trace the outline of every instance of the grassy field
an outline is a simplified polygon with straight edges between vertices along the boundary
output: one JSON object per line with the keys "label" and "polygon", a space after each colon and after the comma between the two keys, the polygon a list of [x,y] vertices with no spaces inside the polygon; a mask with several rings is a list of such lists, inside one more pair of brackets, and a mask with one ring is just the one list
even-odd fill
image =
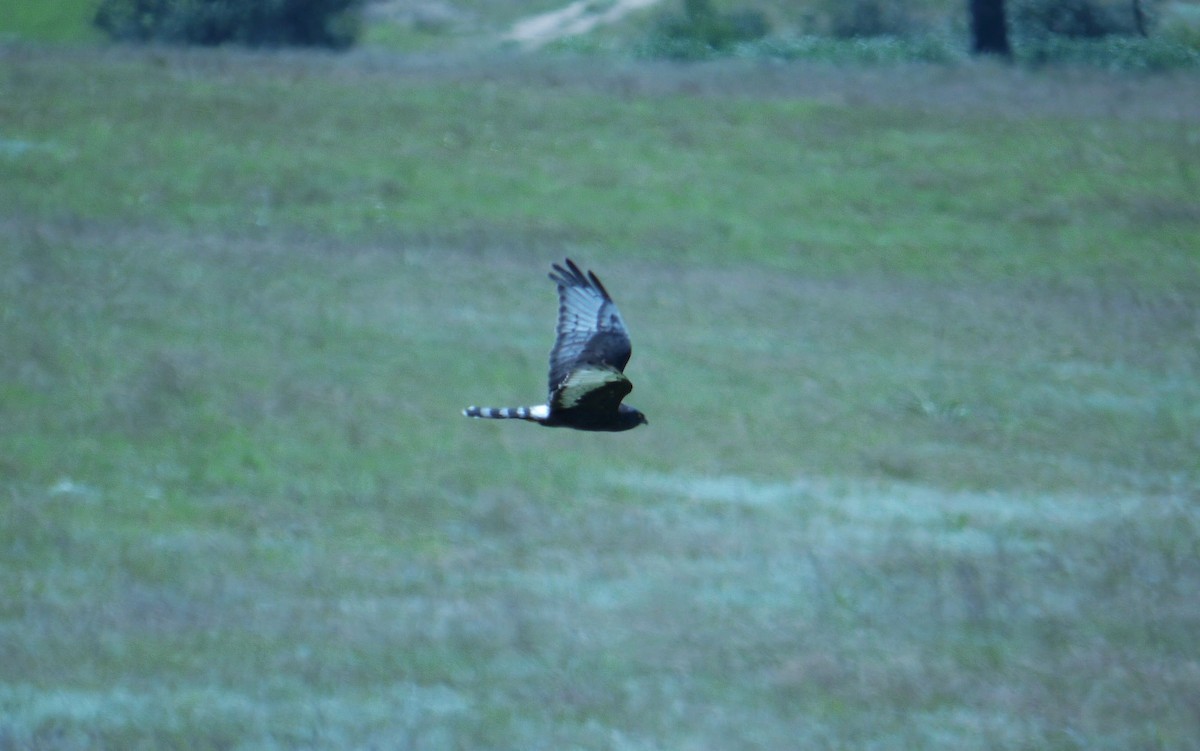
{"label": "grassy field", "polygon": [[0,42],[6,43],[15,40],[36,40],[46,42],[76,42],[84,40],[95,40],[100,34],[92,28],[90,21],[100,0],[55,0],[51,2],[28,2],[24,0],[0,0]]}
{"label": "grassy field", "polygon": [[[982,66],[851,69],[726,63],[687,67],[549,57],[409,62],[368,50],[346,56],[0,47],[0,749],[1197,749],[1200,739],[1200,78],[1016,71]],[[612,437],[464,420],[462,406],[540,400],[555,308],[547,266],[567,254],[600,272],[634,332],[633,395],[651,426]]]}

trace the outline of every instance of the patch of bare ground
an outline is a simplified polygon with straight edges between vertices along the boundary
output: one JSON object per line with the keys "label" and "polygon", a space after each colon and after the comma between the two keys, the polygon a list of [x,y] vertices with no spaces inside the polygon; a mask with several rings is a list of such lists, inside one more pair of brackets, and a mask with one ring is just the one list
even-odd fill
{"label": "patch of bare ground", "polygon": [[503,37],[505,41],[514,42],[526,49],[536,49],[554,41],[567,37],[585,34],[598,26],[615,22],[632,12],[656,5],[661,0],[609,0],[605,3],[594,0],[577,0],[561,8],[521,19]]}

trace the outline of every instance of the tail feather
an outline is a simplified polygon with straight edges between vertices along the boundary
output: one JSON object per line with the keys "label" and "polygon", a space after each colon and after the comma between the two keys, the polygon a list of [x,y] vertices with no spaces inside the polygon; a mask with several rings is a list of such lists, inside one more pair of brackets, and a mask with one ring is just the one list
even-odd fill
{"label": "tail feather", "polygon": [[497,408],[489,407],[470,406],[463,411],[463,415],[468,417],[488,419],[518,419],[539,422],[545,419],[547,410],[545,406],[537,407],[526,406]]}

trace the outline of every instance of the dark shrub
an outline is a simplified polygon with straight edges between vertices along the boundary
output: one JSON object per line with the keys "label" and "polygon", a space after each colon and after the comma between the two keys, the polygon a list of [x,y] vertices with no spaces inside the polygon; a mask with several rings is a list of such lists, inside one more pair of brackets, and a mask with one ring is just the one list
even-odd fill
{"label": "dark shrub", "polygon": [[763,38],[769,33],[769,24],[765,15],[756,10],[741,10],[725,13],[715,11],[708,0],[685,0],[683,14],[664,16],[656,25],[651,42],[652,52],[657,56],[685,59],[705,57],[715,52],[727,51],[738,44]]}
{"label": "dark shrub", "polygon": [[1147,71],[1159,71],[1200,68],[1200,51],[1169,39],[1111,35],[1103,38],[1069,38],[1060,36],[1027,41],[1016,48],[1017,59],[1033,65],[1059,64],[1092,66],[1116,70]]}
{"label": "dark shrub", "polygon": [[364,0],[101,0],[94,20],[96,25],[114,39],[126,41],[217,45],[231,43],[252,46],[321,46],[339,49],[351,46],[357,38],[360,28],[359,10]]}
{"label": "dark shrub", "polygon": [[1094,39],[1110,36],[1145,34],[1146,15],[1154,16],[1155,0],[1144,0],[1136,3],[1129,0],[1018,0],[1012,7],[1012,18],[1015,29],[1024,37],[1062,37],[1080,39]]}
{"label": "dark shrub", "polygon": [[913,31],[915,23],[905,3],[889,2],[885,0],[843,0],[829,5],[829,31],[833,36],[841,38],[866,38],[887,36],[896,37],[905,37]]}
{"label": "dark shrub", "polygon": [[1035,64],[1065,64],[1099,66],[1113,69],[1155,71],[1200,66],[1200,52],[1169,33],[1159,34],[1148,32],[1158,25],[1160,4],[1157,0],[1016,0],[1011,10],[1015,40],[1014,50],[1018,59]]}

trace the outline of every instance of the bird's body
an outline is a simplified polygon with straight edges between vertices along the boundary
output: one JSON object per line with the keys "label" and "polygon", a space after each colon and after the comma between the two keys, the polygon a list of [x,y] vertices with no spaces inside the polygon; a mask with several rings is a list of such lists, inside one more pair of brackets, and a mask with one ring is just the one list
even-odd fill
{"label": "bird's body", "polygon": [[590,270],[586,275],[569,258],[564,267],[554,263],[550,277],[557,285],[559,308],[555,343],[550,354],[549,373],[549,398],[546,405],[498,408],[470,406],[462,413],[469,417],[492,419],[517,419],[535,422],[546,427],[567,427],[580,430],[613,432],[628,430],[648,422],[641,412],[621,402],[633,388],[623,371],[631,355],[631,344],[627,330],[614,302],[597,277]]}

